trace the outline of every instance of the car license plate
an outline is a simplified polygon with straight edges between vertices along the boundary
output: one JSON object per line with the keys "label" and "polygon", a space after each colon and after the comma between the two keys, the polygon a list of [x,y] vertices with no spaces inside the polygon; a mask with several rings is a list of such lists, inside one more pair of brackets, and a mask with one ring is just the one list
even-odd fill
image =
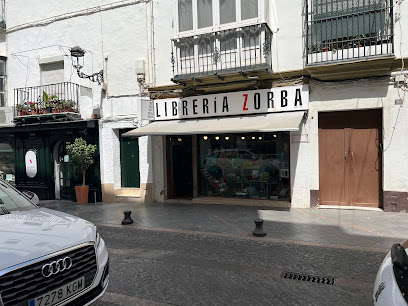
{"label": "car license plate", "polygon": [[81,277],[81,278],[73,281],[60,287],[40,296],[33,299],[29,301],[29,306],[44,306],[53,305],[77,293],[85,288],[85,277]]}

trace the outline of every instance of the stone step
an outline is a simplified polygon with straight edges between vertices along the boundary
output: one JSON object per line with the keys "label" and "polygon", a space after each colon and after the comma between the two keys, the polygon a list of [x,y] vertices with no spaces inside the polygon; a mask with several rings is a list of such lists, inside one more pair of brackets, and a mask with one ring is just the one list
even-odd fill
{"label": "stone step", "polygon": [[121,195],[115,195],[115,202],[124,203],[140,203],[141,201],[141,200],[140,196]]}
{"label": "stone step", "polygon": [[140,197],[140,188],[117,188],[119,189],[115,189],[115,195],[118,196],[131,196],[131,197],[135,196]]}

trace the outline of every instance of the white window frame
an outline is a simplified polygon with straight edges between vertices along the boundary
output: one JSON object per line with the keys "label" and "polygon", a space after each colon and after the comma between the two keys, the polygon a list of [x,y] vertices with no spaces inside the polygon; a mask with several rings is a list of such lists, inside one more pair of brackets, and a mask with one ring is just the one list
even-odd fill
{"label": "white window frame", "polygon": [[174,37],[179,38],[208,33],[224,30],[247,26],[261,23],[266,22],[265,17],[265,10],[266,6],[265,1],[271,1],[269,0],[258,0],[258,16],[254,18],[243,20],[241,20],[241,0],[236,0],[236,21],[224,24],[220,24],[220,19],[219,0],[212,0],[212,7],[213,25],[209,27],[198,29],[197,4],[197,0],[192,0],[193,18],[193,30],[179,32],[178,4],[178,0],[173,0],[175,4],[174,7],[174,14],[175,18],[174,29]]}

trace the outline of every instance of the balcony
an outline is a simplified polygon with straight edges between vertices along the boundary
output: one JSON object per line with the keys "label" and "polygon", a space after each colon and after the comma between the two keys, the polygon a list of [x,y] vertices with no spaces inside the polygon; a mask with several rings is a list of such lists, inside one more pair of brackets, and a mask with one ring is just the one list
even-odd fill
{"label": "balcony", "polygon": [[68,82],[39,86],[14,89],[14,121],[17,125],[25,123],[36,123],[46,121],[66,121],[77,120],[81,118],[78,105],[79,99],[79,90],[80,86],[76,84]]}
{"label": "balcony", "polygon": [[393,5],[391,0],[375,0],[365,1],[341,0],[337,1],[329,0],[305,0],[306,10],[306,65],[310,66],[322,64],[330,64],[393,56],[394,51],[393,38],[394,38],[393,27]]}
{"label": "balcony", "polygon": [[173,81],[177,83],[186,80],[196,80],[199,82],[200,78],[214,76],[222,78],[222,75],[231,74],[238,74],[245,75],[245,73],[262,70],[270,74],[272,70],[271,53],[271,39],[272,33],[266,23],[258,24],[191,36],[173,39],[172,44],[171,60],[173,72]]}

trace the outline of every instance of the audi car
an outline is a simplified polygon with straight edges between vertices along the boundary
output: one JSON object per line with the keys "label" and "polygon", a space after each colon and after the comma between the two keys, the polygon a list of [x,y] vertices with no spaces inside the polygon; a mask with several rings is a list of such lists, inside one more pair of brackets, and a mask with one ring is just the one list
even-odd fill
{"label": "audi car", "polygon": [[408,240],[401,244],[395,244],[391,247],[391,251],[385,257],[378,271],[374,285],[373,296],[375,306],[408,306]]}
{"label": "audi car", "polygon": [[38,206],[38,197],[32,192],[20,192],[4,181],[0,179],[0,306],[10,306],[89,305],[102,296],[106,290],[109,280],[109,258],[104,241],[100,236],[95,225],[89,222],[71,215]]}

